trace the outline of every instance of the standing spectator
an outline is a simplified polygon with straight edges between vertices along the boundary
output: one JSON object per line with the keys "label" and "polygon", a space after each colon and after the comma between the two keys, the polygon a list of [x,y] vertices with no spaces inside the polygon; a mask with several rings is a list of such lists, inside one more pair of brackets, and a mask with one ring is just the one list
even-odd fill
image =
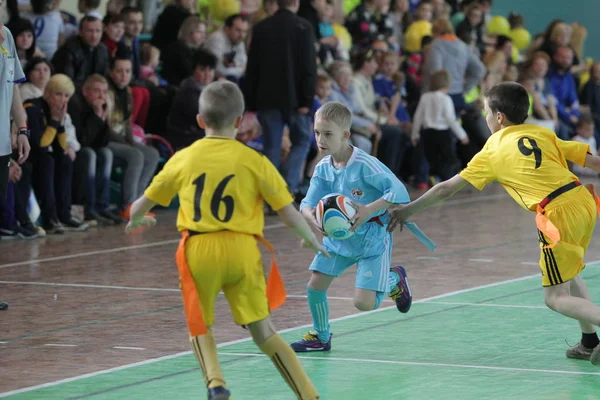
{"label": "standing spectator", "polygon": [[76,87],[80,87],[91,74],[96,73],[106,76],[109,70],[109,55],[106,47],[101,43],[103,27],[101,20],[91,16],[84,16],[81,21],[78,35],[70,39],[62,46],[58,50],[51,61],[57,73],[63,73],[71,78]]}
{"label": "standing spectator", "polygon": [[553,63],[548,72],[548,79],[557,104],[557,109],[559,120],[559,125],[557,133],[560,138],[567,141],[573,134],[580,115],[577,86],[573,75],[570,71],[573,63],[573,50],[566,46],[557,48],[553,57]]}
{"label": "standing spectator", "polygon": [[107,101],[108,85],[106,78],[97,74],[93,74],[85,81],[80,92],[71,99],[68,109],[76,129],[77,138],[82,146],[75,160],[75,197],[79,203],[84,205],[85,222],[96,221],[104,226],[122,222],[121,218],[109,211],[110,179],[113,161],[113,155],[108,146],[110,135],[107,119],[109,110]]}
{"label": "standing spectator", "polygon": [[295,14],[299,6],[299,0],[279,0],[279,9],[274,15],[263,20],[254,27],[244,85],[247,108],[251,111],[258,111],[259,120],[263,129],[264,149],[265,154],[278,169],[280,165],[280,158],[284,124],[289,126],[292,148],[287,158],[284,176],[291,192],[297,192],[300,183],[302,167],[308,153],[312,135],[310,110],[312,106],[315,92],[317,71],[315,45],[315,35],[310,24]]}
{"label": "standing spectator", "polygon": [[218,62],[216,71],[219,76],[224,77],[238,84],[245,71],[247,60],[246,50],[244,42],[248,32],[248,23],[245,17],[240,14],[234,14],[226,19],[222,28],[212,33],[206,41],[203,47],[212,52],[217,58]]}
{"label": "standing spectator", "polygon": [[[29,131],[27,127],[27,118],[23,108],[20,93],[15,88],[15,84],[23,81],[25,77],[20,64],[13,37],[8,28],[0,23],[0,77],[2,81],[0,88],[0,190],[0,199],[4,200],[9,176],[9,168],[12,151],[11,124],[11,116],[18,128],[17,140],[18,152],[18,163],[21,164],[28,158],[30,149],[29,144]],[[0,301],[0,310],[8,309],[8,304]],[[3,11],[0,8],[0,18]]]}
{"label": "standing spectator", "polygon": [[430,77],[433,73],[443,69],[447,70],[451,77],[451,81],[448,93],[452,99],[454,104],[457,115],[464,109],[465,105],[464,94],[468,92],[482,81],[485,75],[486,71],[485,67],[475,53],[473,53],[469,47],[455,36],[452,25],[449,20],[439,19],[433,23],[433,33],[435,37],[430,51],[425,61],[423,81],[424,92],[428,90]]}
{"label": "standing spectator", "polygon": [[159,161],[159,152],[154,148],[134,141],[133,135],[132,112],[132,97],[130,85],[132,77],[132,63],[128,56],[119,55],[113,61],[110,73],[108,98],[109,110],[108,120],[111,136],[108,146],[113,154],[116,165],[124,166],[123,179],[121,187],[122,203],[122,218],[129,219],[129,209],[134,200],[141,195],[149,183],[155,172]]}

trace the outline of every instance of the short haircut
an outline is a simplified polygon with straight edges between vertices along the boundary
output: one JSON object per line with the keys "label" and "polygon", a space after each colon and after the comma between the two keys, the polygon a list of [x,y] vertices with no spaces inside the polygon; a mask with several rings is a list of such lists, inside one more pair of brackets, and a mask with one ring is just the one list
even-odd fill
{"label": "short haircut", "polygon": [[141,61],[142,65],[146,65],[149,64],[153,57],[157,56],[156,57],[160,58],[160,53],[161,53],[159,49],[148,42],[147,42],[142,45],[141,54]]}
{"label": "short haircut", "polygon": [[94,16],[90,15],[85,15],[87,16],[82,17],[80,21],[80,28],[78,29],[82,30],[83,28],[85,23],[89,23],[98,22],[96,21],[102,22],[100,19]]}
{"label": "short haircut", "polygon": [[587,112],[583,112],[580,116],[576,125],[576,128],[581,128],[588,125],[594,125],[594,120],[591,114]]}
{"label": "short haircut", "polygon": [[339,102],[327,102],[320,107],[317,111],[315,115],[315,120],[318,118],[323,118],[323,119],[336,124],[339,127],[345,132],[350,131],[352,123],[352,114],[349,108],[343,104]]}
{"label": "short haircut", "polygon": [[439,36],[453,34],[455,33],[454,30],[453,24],[448,19],[444,18],[438,18],[433,22],[432,27],[432,33]]}
{"label": "short haircut", "polygon": [[386,52],[383,56],[383,60],[390,58],[392,58],[395,62],[399,64],[400,62],[400,58],[397,52],[393,51],[388,51],[390,52]]}
{"label": "short haircut", "polygon": [[30,75],[33,70],[40,64],[45,64],[49,67],[50,71],[50,75],[54,75],[54,68],[51,62],[47,59],[43,57],[34,57],[28,61],[24,69],[24,74],[27,79],[30,80]]}
{"label": "short haircut", "polygon": [[331,77],[327,74],[323,73],[319,73],[318,75],[317,73],[317,82],[330,83],[331,81]]}
{"label": "short haircut", "polygon": [[495,113],[500,112],[506,115],[506,117],[512,124],[523,124],[528,116],[530,104],[529,95],[525,88],[518,83],[510,82],[503,82],[492,87],[485,92],[485,97],[492,112]]}
{"label": "short haircut", "polygon": [[277,0],[277,1],[279,8],[285,8],[292,7],[294,4],[294,0]]}
{"label": "short haircut", "polygon": [[442,69],[431,74],[430,79],[430,91],[436,91],[449,88],[451,79],[450,75],[447,70]]}
{"label": "short haircut", "polygon": [[185,40],[195,31],[202,25],[206,26],[206,22],[198,15],[190,15],[185,19],[180,28],[178,32],[178,40]]}
{"label": "short haircut", "polygon": [[232,27],[236,20],[239,19],[242,21],[247,22],[247,18],[242,14],[237,13],[239,14],[234,14],[226,18],[224,22],[224,26],[228,27],[228,28]]}
{"label": "short haircut", "polygon": [[134,13],[143,13],[141,9],[137,7],[133,7],[127,6],[122,9],[120,13],[122,16],[126,18],[129,14]]}
{"label": "short haircut", "polygon": [[200,48],[194,52],[192,60],[192,67],[194,71],[198,66],[203,67],[208,67],[212,69],[216,68],[218,61],[217,57],[210,51],[204,48]]}
{"label": "short haircut", "polygon": [[335,81],[343,71],[348,71],[351,75],[352,71],[352,67],[348,62],[341,60],[336,60],[331,64],[329,68],[329,72],[331,76]]}
{"label": "short haircut", "polygon": [[83,90],[87,90],[91,85],[95,83],[99,83],[108,85],[108,83],[107,79],[103,76],[97,73],[93,73],[95,74],[90,75],[85,81],[82,87]]}
{"label": "short haircut", "polygon": [[67,75],[63,74],[54,74],[50,79],[47,84],[45,88],[45,92],[54,93],[61,90],[66,91],[71,96],[75,91],[75,87],[71,79]]}
{"label": "short haircut", "polygon": [[218,81],[210,84],[202,90],[199,100],[199,113],[208,128],[214,129],[218,131],[232,127],[237,119],[242,116],[245,108],[243,94],[237,85],[228,81]]}
{"label": "short haircut", "polygon": [[117,51],[114,57],[110,59],[110,68],[112,71],[115,67],[117,62],[120,61],[129,61],[133,66],[133,62],[132,62],[130,50],[129,50],[125,48],[120,48],[122,49],[117,49]]}
{"label": "short haircut", "polygon": [[103,25],[106,26],[112,24],[120,23],[124,23],[125,19],[123,14],[119,14],[109,13],[104,17],[103,21]]}
{"label": "short haircut", "polygon": [[86,8],[91,9],[96,9],[100,7],[101,1],[102,0],[83,0],[83,2]]}
{"label": "short haircut", "polygon": [[550,65],[551,61],[551,59],[547,52],[541,51],[535,51],[530,57],[530,63],[531,63],[538,58],[541,58],[545,60],[548,65]]}

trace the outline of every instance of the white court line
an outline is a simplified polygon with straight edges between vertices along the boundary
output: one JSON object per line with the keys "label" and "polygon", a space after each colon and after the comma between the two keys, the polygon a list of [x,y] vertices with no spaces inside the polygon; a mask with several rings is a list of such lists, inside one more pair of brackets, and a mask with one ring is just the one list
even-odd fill
{"label": "white court line", "polygon": [[[0,265],[0,269],[18,266],[28,265],[76,258],[96,255],[112,253],[131,250],[140,249],[178,243],[181,239],[171,239],[143,244],[120,247],[73,254],[47,258],[38,259],[26,261],[3,264]],[[267,230],[279,228],[287,226],[283,223],[277,223],[263,227],[265,231]]]}
{"label": "white court line", "polygon": [[115,349],[130,350],[146,350],[146,348],[135,347],[119,346],[114,346],[111,348]]}
{"label": "white court line", "polygon": [[472,258],[474,259],[470,259],[467,261],[474,262],[491,263],[495,261],[492,259],[488,259]]}
{"label": "white court line", "polygon": [[180,293],[180,289],[160,288],[136,287],[124,286],[99,285],[89,284],[78,284],[74,283],[72,284],[62,283],[40,282],[11,281],[10,281],[0,281],[0,284],[28,285],[47,286],[72,287],[92,288],[103,289],[133,290],[144,291],[172,292]]}
{"label": "white court line", "polygon": [[427,303],[430,304],[454,305],[474,306],[489,307],[512,308],[536,309],[543,309],[547,310],[548,308],[544,306],[533,306],[517,305],[503,304],[481,303],[475,303],[453,302],[444,302],[432,301]]}
{"label": "white court line", "polygon": [[[153,247],[165,245],[167,244],[178,243],[180,239],[173,239],[169,240],[159,241],[144,244],[127,246],[109,249],[86,252],[54,257],[18,262],[4,264],[0,264],[0,269],[18,266],[28,265],[76,258],[88,256],[112,253],[137,249]],[[505,198],[506,194],[495,194],[497,195],[477,196],[474,198],[470,198],[451,200],[436,205],[433,207],[439,207],[466,204],[487,200]],[[265,232],[267,230],[279,228],[287,226],[283,223],[275,223],[264,227]]]}
{"label": "white court line", "polygon": [[[557,370],[535,369],[507,367],[501,367],[477,365],[452,364],[442,363],[414,362],[387,360],[366,359],[348,358],[309,356],[304,356],[298,355],[298,359],[319,360],[364,363],[388,364],[401,365],[420,366],[441,367],[458,368],[503,371],[541,373],[551,374],[574,375],[585,375],[600,376],[600,372],[591,372],[575,371]],[[224,355],[268,358],[265,354],[247,353],[239,353],[219,352],[219,355]]]}
{"label": "white court line", "polygon": [[420,260],[438,260],[439,258],[440,257],[428,256],[420,256],[415,259]]}
{"label": "white court line", "polygon": [[9,342],[0,341],[0,344],[6,344]]}
{"label": "white court line", "polygon": [[45,344],[42,346],[53,347],[77,347],[77,345],[69,344]]}
{"label": "white court line", "polygon": [[537,266],[540,264],[537,262],[521,262],[522,265],[533,265]]}
{"label": "white court line", "polygon": [[[141,366],[192,354],[191,350],[170,355],[146,360],[139,362],[111,368],[73,377],[19,389],[10,392],[0,393],[0,398],[7,397],[13,395],[32,391],[94,377],[135,367]],[[483,289],[504,285],[540,277],[540,273],[527,276],[493,283],[455,291],[419,300],[413,302],[413,304],[426,302]],[[341,321],[361,317],[397,308],[394,306],[389,306],[366,312],[357,313],[338,318],[333,319],[329,322]],[[216,347],[221,348],[251,341],[251,337],[244,338],[220,344]],[[312,327],[312,323],[299,326],[278,331],[282,334],[306,328]]]}
{"label": "white court line", "polygon": [[[355,298],[349,297],[341,297],[327,296],[328,301],[329,300],[336,300],[353,301],[354,299]],[[309,296],[305,295],[293,295],[287,294],[288,299],[289,298],[301,298],[305,299]],[[389,302],[394,303],[394,301],[392,300],[382,300],[382,302]]]}

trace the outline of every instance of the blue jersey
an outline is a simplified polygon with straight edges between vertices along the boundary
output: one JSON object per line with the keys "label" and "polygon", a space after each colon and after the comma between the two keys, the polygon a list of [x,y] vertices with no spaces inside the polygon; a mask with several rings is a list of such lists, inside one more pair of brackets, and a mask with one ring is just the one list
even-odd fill
{"label": "blue jersey", "polygon": [[[322,197],[333,193],[342,194],[362,205],[367,205],[381,198],[390,203],[397,204],[409,203],[410,199],[406,188],[390,170],[376,158],[355,147],[346,167],[338,169],[334,168],[331,155],[323,158],[315,168],[306,197],[301,203],[300,209],[307,207],[314,208]],[[369,217],[382,216],[383,226],[373,222],[363,224],[352,237],[344,241],[336,240],[326,237],[324,241],[324,246],[333,253],[348,257],[357,257],[376,253],[383,250],[379,248],[384,242],[384,236],[388,234],[385,226],[388,220],[385,210],[380,210]]]}

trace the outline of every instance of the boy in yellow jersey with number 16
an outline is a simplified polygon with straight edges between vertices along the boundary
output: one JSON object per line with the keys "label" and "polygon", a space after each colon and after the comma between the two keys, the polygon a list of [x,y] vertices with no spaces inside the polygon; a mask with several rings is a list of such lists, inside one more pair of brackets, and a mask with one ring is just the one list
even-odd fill
{"label": "boy in yellow jersey with number 16", "polygon": [[506,82],[496,85],[485,93],[486,122],[493,133],[482,150],[471,160],[466,169],[447,181],[435,186],[421,197],[408,205],[398,206],[391,212],[393,221],[389,226],[390,231],[412,216],[450,197],[469,184],[480,190],[493,181],[500,182],[514,200],[525,209],[535,212],[541,251],[540,262],[545,302],[549,308],[568,317],[578,320],[582,331],[582,339],[577,345],[567,350],[566,355],[570,358],[590,360],[594,365],[600,365],[600,344],[595,327],[600,325],[600,308],[591,302],[588,289],[580,274],[585,265],[583,260],[595,228],[600,201],[592,185],[582,185],[568,169],[567,160],[600,172],[600,158],[591,155],[589,145],[559,139],[553,131],[533,125],[523,124],[528,115],[529,103],[528,93],[520,84]]}
{"label": "boy in yellow jersey with number 16", "polygon": [[180,204],[176,226],[183,236],[176,256],[186,317],[193,349],[201,368],[208,390],[208,400],[224,400],[230,398],[218,360],[216,343],[211,328],[213,324],[215,299],[222,289],[229,303],[235,323],[248,327],[257,346],[268,355],[299,400],[312,400],[320,398],[290,346],[276,333],[269,316],[271,310],[281,305],[285,299],[285,290],[274,262],[266,284],[258,242],[269,244],[262,239],[264,222],[263,199],[277,212],[287,225],[302,238],[305,246],[328,256],[305,220],[293,206],[293,200],[283,179],[268,159],[235,139],[244,109],[243,95],[237,86],[229,82],[215,82],[203,89],[199,101],[198,123],[206,131],[206,137],[178,152],[170,159],[145,192],[132,206],[128,231],[155,224],[153,218],[144,217],[155,204],[168,205],[174,196],[178,193]]}

